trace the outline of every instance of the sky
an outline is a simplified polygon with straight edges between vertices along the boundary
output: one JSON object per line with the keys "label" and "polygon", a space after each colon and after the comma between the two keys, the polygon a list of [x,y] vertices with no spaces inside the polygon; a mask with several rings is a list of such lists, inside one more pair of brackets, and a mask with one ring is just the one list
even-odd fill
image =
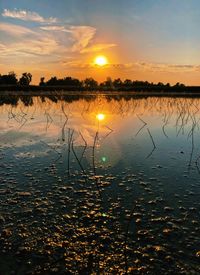
{"label": "sky", "polygon": [[[92,77],[99,81],[103,81],[108,77],[115,78],[161,82],[174,84],[180,82],[189,85],[200,85],[200,0],[91,0],[10,0],[0,0],[0,73],[2,74],[14,71],[18,77],[24,72],[30,72],[33,76],[33,83],[36,84],[40,81],[40,77],[45,77],[46,81],[52,76],[62,77],[70,76],[82,79]],[[104,55],[108,60],[108,65],[100,67],[94,64],[94,58],[99,55]]]}

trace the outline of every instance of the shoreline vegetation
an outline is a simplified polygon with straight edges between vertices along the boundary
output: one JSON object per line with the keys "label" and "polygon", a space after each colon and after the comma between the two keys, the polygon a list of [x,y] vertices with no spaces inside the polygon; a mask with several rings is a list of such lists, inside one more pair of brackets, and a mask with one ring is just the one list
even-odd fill
{"label": "shoreline vegetation", "polygon": [[10,72],[5,75],[0,75],[0,95],[13,95],[17,94],[24,95],[63,95],[70,94],[68,95],[79,94],[88,94],[123,95],[125,92],[130,95],[145,96],[179,96],[200,97],[200,86],[187,86],[181,83],[177,83],[174,85],[170,85],[170,83],[164,84],[160,82],[155,84],[147,81],[138,81],[127,79],[123,81],[119,78],[112,80],[109,76],[104,82],[98,83],[95,79],[91,78],[86,78],[85,80],[81,80],[67,76],[59,80],[55,75],[45,82],[45,78],[41,77],[39,85],[31,85],[32,77],[31,73],[23,73],[21,77],[18,80],[14,72]]}
{"label": "shoreline vegetation", "polygon": [[20,102],[24,104],[24,106],[33,106],[35,97],[40,98],[41,102],[45,102],[48,100],[53,103],[56,103],[60,101],[70,103],[74,102],[78,102],[79,100],[83,100],[87,102],[94,102],[99,96],[103,96],[107,102],[116,101],[120,102],[122,100],[126,102],[133,100],[137,100],[146,99],[154,97],[156,98],[160,97],[167,98],[184,98],[182,99],[191,98],[199,98],[200,94],[195,94],[171,93],[156,93],[158,94],[152,93],[143,93],[145,92],[137,93],[112,93],[114,92],[105,93],[99,92],[101,93],[75,92],[69,92],[71,91],[61,94],[57,92],[34,93],[30,93],[22,92],[24,93],[13,92],[5,94],[0,94],[0,106],[4,105],[11,105],[12,107],[17,106]]}

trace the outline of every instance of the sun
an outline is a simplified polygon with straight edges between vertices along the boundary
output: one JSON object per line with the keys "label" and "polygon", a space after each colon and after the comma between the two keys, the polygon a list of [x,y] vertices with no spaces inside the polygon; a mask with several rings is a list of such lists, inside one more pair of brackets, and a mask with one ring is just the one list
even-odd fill
{"label": "sun", "polygon": [[108,61],[106,57],[102,55],[98,55],[100,56],[95,57],[94,64],[100,66],[104,66],[108,64]]}

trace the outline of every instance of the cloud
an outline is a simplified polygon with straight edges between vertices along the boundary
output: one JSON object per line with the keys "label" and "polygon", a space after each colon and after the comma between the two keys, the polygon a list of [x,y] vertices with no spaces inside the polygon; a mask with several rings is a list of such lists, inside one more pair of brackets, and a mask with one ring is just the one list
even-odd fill
{"label": "cloud", "polygon": [[[102,51],[100,50],[111,48],[117,45],[113,43],[101,43],[92,45],[92,41],[96,33],[96,28],[90,26],[80,25],[82,26],[58,25],[45,25],[37,27],[30,29],[23,26],[0,22],[0,31],[4,32],[13,39],[0,39],[0,57],[4,57],[4,61],[7,65],[14,56],[15,58],[15,63],[27,62],[31,55],[32,57],[31,62],[36,62],[36,59],[32,58],[35,56],[49,56],[50,59],[55,61],[56,59],[58,62],[70,54],[72,59],[75,54],[79,54],[91,52]],[[91,64],[84,64],[79,62],[78,65],[75,61],[75,63],[66,64],[72,68],[79,67],[79,68],[90,67],[93,65]]]}
{"label": "cloud", "polygon": [[172,73],[176,73],[191,72],[200,71],[200,65],[184,64],[174,64],[158,63],[138,62],[129,62],[131,63],[117,64],[108,64],[107,67],[123,70],[130,71],[150,72],[152,73],[157,72]]}
{"label": "cloud", "polygon": [[137,62],[133,64],[132,68],[134,68],[138,70],[153,72],[162,72],[175,73],[190,72],[199,71],[200,67],[199,65],[183,64],[174,64],[156,63],[149,63],[141,62]]}
{"label": "cloud", "polygon": [[58,44],[54,39],[48,38],[42,38],[39,40],[35,40],[31,41],[29,40],[22,43],[18,43],[15,45],[16,51],[28,53],[34,55],[48,55],[53,53],[57,51],[59,45]]}
{"label": "cloud", "polygon": [[9,35],[15,39],[9,40],[4,39],[0,41],[0,57],[5,57],[9,58],[14,56],[17,57],[26,57],[32,55],[36,56],[36,55],[40,56],[49,55],[53,53],[57,54],[60,50],[60,46],[58,41],[52,36],[46,35],[45,37],[42,32],[32,31],[31,29],[17,25],[5,23],[0,23],[0,31],[4,32]]}
{"label": "cloud", "polygon": [[63,26],[41,26],[40,29],[47,31],[60,31],[67,32],[66,28]]}
{"label": "cloud", "polygon": [[[0,44],[0,54],[1,52],[0,56],[1,58],[5,56],[6,56],[7,52],[8,54],[7,48],[4,44]],[[2,65],[2,64],[1,63],[1,65]]]}
{"label": "cloud", "polygon": [[[87,52],[86,48],[93,38],[96,32],[96,28],[89,26],[71,26],[67,27],[63,26],[58,26],[54,25],[56,26],[43,26],[39,28],[46,31],[54,31],[63,32],[71,34],[73,43],[71,50],[73,52],[78,52],[83,53],[85,49],[85,52]],[[99,44],[99,48],[100,46],[102,49],[103,44]],[[92,51],[92,48],[89,50],[88,48],[88,53],[91,49]],[[96,48],[98,46],[97,44]],[[94,52],[94,47],[93,50]]]}
{"label": "cloud", "polygon": [[[108,64],[103,68],[107,69],[111,69],[129,72],[143,72],[158,73],[156,72],[163,73],[179,73],[200,72],[200,65],[184,64],[173,64],[157,63],[137,62],[134,62],[130,63],[126,63],[122,64],[112,63]],[[89,68],[93,68],[97,66],[93,63],[86,63],[79,61],[81,60],[75,60],[69,61],[65,60],[67,61],[62,61],[62,65],[70,68],[72,69]]]}
{"label": "cloud", "polygon": [[[5,34],[10,35],[12,39],[0,39],[0,57],[6,57],[10,60],[13,57],[19,57],[18,59],[21,64],[20,58],[25,57],[23,58],[29,57],[30,59],[30,55],[35,56],[40,56],[53,55],[50,57],[57,57],[63,54],[63,52],[66,52],[66,47],[56,36],[49,34],[45,34],[41,31],[38,31],[38,29],[32,30],[28,28],[17,25],[5,23],[0,23],[0,32],[5,32]],[[24,63],[25,60],[21,59]],[[5,60],[6,63],[9,62]]]}
{"label": "cloud", "polygon": [[7,33],[11,35],[16,37],[19,36],[19,37],[23,35],[31,34],[35,34],[34,31],[33,31],[28,28],[17,25],[5,23],[0,23],[0,31],[6,32]]}
{"label": "cloud", "polygon": [[118,46],[115,44],[109,44],[103,43],[101,44],[95,44],[89,47],[87,47],[81,50],[81,53],[85,53],[96,52],[100,51],[114,47]]}
{"label": "cloud", "polygon": [[4,9],[3,13],[2,14],[3,17],[6,17],[18,19],[26,21],[32,21],[42,23],[56,23],[57,21],[57,19],[53,17],[45,18],[38,14],[38,13],[30,11],[23,10],[19,10],[15,9],[14,10]]}
{"label": "cloud", "polygon": [[27,56],[31,55],[36,56],[42,56],[49,55],[55,53],[59,50],[59,46],[57,42],[53,39],[49,38],[44,38],[29,40],[25,40],[21,42],[17,42],[9,44],[10,45],[0,44],[0,52],[1,52],[0,56],[9,57],[14,56],[18,57],[23,56]]}
{"label": "cloud", "polygon": [[82,69],[87,68],[91,68],[92,66],[92,64],[79,61],[80,60],[74,60],[70,61],[66,60],[68,61],[61,61],[61,64],[64,66],[66,66],[72,69],[80,69],[80,68]]}
{"label": "cloud", "polygon": [[67,31],[71,34],[74,41],[74,43],[71,50],[73,51],[71,52],[80,52],[85,48],[86,48],[94,36],[96,32],[96,28],[89,26],[71,26]]}

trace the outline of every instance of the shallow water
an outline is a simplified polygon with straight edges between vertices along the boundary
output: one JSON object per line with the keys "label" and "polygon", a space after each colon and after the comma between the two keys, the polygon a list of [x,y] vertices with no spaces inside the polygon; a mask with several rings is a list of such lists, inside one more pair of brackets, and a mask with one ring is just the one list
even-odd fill
{"label": "shallow water", "polygon": [[60,98],[55,96],[44,97],[0,97],[0,104],[0,230],[0,269],[3,274],[57,274],[154,274],[161,272],[168,274],[199,274],[200,248],[200,229],[199,225],[200,195],[200,141],[199,136],[200,100],[192,98],[157,98],[111,97],[98,95],[96,96],[73,96]]}

